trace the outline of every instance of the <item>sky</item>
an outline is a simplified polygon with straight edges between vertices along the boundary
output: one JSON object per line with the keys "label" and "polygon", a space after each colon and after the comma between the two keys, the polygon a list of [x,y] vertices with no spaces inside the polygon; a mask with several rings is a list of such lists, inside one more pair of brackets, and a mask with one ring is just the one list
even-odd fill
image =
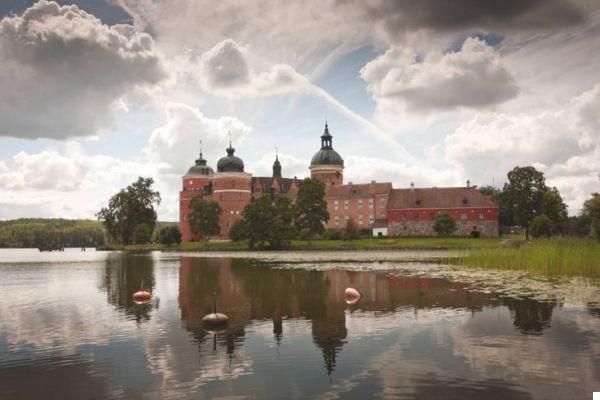
{"label": "sky", "polygon": [[320,146],[320,137],[327,119],[335,149],[344,157],[346,182],[391,181],[395,187],[462,186],[466,184],[502,186],[513,166],[532,165],[545,173],[547,184],[558,188],[574,215],[591,193],[600,191],[600,2],[592,0],[419,0],[308,0],[301,2],[264,0],[233,1],[183,0],[2,0],[0,8],[0,219],[27,217],[92,218],[112,195],[141,176],[153,177],[163,199],[157,211],[160,220],[177,220],[181,178],[202,150],[213,169],[228,145],[229,135],[248,172],[269,177],[277,148],[285,177],[307,177],[310,159]]}

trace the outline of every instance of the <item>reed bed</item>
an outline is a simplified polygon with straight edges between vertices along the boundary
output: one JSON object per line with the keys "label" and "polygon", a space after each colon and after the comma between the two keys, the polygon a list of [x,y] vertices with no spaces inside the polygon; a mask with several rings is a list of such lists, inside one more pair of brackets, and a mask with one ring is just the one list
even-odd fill
{"label": "reed bed", "polygon": [[523,242],[509,242],[497,247],[472,249],[467,255],[454,259],[444,260],[448,263],[485,268],[524,270],[548,276],[581,276],[596,279],[600,278],[600,242],[590,239],[564,238],[537,239],[529,243]]}

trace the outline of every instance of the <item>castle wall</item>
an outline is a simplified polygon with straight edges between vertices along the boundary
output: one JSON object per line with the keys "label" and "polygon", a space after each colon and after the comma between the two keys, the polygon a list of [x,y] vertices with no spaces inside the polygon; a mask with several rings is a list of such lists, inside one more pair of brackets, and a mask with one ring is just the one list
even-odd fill
{"label": "castle wall", "polygon": [[[437,236],[437,234],[433,228],[434,221],[428,220],[430,221],[413,221],[389,222],[388,229],[388,235],[393,236]],[[461,236],[466,237],[471,236],[473,231],[479,231],[481,237],[498,237],[499,231],[498,221],[485,220],[487,221],[459,221],[457,224],[457,229],[453,234],[453,236]]]}

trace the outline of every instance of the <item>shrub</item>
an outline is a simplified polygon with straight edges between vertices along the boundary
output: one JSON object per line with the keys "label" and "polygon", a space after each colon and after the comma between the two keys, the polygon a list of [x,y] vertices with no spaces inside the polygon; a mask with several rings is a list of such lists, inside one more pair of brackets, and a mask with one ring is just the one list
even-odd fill
{"label": "shrub", "polygon": [[360,235],[360,231],[358,227],[354,221],[353,218],[349,218],[346,223],[343,234],[343,239],[346,241],[352,241],[358,239]]}
{"label": "shrub", "polygon": [[144,223],[136,225],[133,231],[133,244],[145,244],[150,242],[152,235],[152,231],[149,225]]}
{"label": "shrub", "polygon": [[433,228],[436,233],[440,236],[445,237],[450,236],[457,229],[457,225],[455,219],[447,213],[441,213],[436,216],[434,221]]}
{"label": "shrub", "polygon": [[545,215],[544,214],[535,217],[529,226],[529,230],[533,238],[548,237],[552,236],[553,232],[553,224],[551,220]]}
{"label": "shrub", "polygon": [[342,234],[341,230],[337,229],[329,229],[324,232],[323,237],[324,239],[331,240],[341,240],[342,238]]}
{"label": "shrub", "polygon": [[175,244],[181,244],[181,233],[179,229],[176,225],[170,225],[159,229],[157,236],[159,243],[169,246]]}
{"label": "shrub", "polygon": [[247,238],[247,229],[243,219],[237,219],[233,224],[230,229],[229,232],[229,238],[235,242],[239,242]]}

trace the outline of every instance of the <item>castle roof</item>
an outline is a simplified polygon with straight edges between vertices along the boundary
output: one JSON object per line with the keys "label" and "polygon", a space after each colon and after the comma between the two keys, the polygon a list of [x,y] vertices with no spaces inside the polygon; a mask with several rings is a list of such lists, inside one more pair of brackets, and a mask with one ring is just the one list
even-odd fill
{"label": "castle roof", "polygon": [[326,122],[324,132],[321,138],[321,149],[312,157],[310,166],[321,165],[338,165],[343,166],[344,162],[341,156],[333,149],[332,144],[332,137],[329,132],[327,123]]}
{"label": "castle roof", "polygon": [[195,164],[191,167],[189,169],[185,176],[208,176],[214,174],[214,170],[209,166],[208,167],[207,162],[203,157],[202,152],[200,151],[199,158],[195,160]]}
{"label": "castle roof", "polygon": [[430,188],[392,189],[388,209],[407,209],[452,208],[483,207],[497,207],[490,197],[483,194],[473,187],[447,187],[439,188],[434,187]]}
{"label": "castle roof", "polygon": [[230,145],[226,150],[227,156],[223,157],[218,160],[217,167],[217,172],[244,172],[244,163],[240,157],[234,156],[235,149],[231,146],[231,142]]}
{"label": "castle roof", "polygon": [[378,194],[389,194],[392,190],[392,184],[388,182],[383,183],[354,184],[350,184],[337,186],[326,186],[326,197],[363,197],[372,196]]}

